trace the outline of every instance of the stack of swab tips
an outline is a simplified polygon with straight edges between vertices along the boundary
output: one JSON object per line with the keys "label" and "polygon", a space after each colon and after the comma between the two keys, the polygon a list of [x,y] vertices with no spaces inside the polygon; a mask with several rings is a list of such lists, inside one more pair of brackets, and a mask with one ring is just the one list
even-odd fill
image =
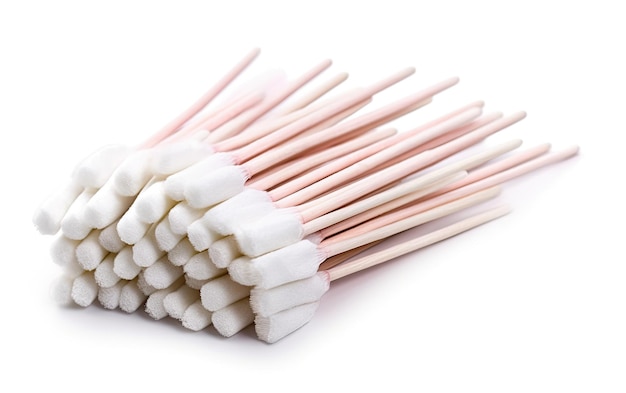
{"label": "stack of swab tips", "polygon": [[[508,207],[492,208],[392,247],[386,240],[410,229],[471,209],[499,196],[503,183],[576,154],[578,147],[552,152],[548,143],[517,152],[522,140],[514,139],[495,145],[484,140],[524,119],[526,113],[483,113],[482,101],[442,111],[440,116],[408,130],[396,130],[388,125],[430,103],[438,95],[458,83],[458,77],[444,80],[387,103],[371,104],[375,96],[408,78],[415,71],[410,67],[358,88],[336,92],[348,76],[342,72],[323,79],[322,75],[332,64],[325,59],[292,80],[245,84],[219,102],[234,80],[247,69],[260,52],[254,49],[223,75],[196,103],[138,146],[109,145],[95,151],[77,164],[66,186],[45,200],[36,211],[32,221],[42,234],[53,235],[50,257],[63,271],[54,286],[53,297],[60,303],[85,307],[98,302],[103,308],[131,313],[142,310],[155,320],[174,318],[185,328],[198,332],[210,326],[227,338],[252,325],[260,339],[272,344],[308,323],[332,281],[444,240],[507,214]],[[382,249],[363,257],[358,252],[378,244]]]}

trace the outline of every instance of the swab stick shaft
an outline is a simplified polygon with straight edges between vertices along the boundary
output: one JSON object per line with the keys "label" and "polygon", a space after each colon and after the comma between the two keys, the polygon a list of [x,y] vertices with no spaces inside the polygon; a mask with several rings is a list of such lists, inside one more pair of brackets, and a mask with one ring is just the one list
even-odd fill
{"label": "swab stick shaft", "polygon": [[449,238],[510,213],[510,208],[506,206],[501,206],[473,216],[414,239],[369,255],[342,264],[331,268],[327,270],[330,281],[332,281],[377,265],[386,262],[403,255],[420,249]]}
{"label": "swab stick shaft", "polygon": [[323,241],[320,245],[320,249],[327,257],[338,254],[374,241],[384,239],[427,222],[443,217],[475,205],[497,196],[501,192],[498,187],[491,188],[434,208],[415,215],[406,214],[399,220],[395,221],[391,224],[380,227],[374,230],[363,231],[358,227],[352,229],[357,235],[340,241],[335,241],[331,238]]}
{"label": "swab stick shaft", "polygon": [[295,80],[290,83],[284,88],[273,96],[267,98],[259,105],[234,120],[215,130],[216,135],[227,136],[236,135],[272,109],[282,102],[300,88],[309,82],[329,67],[333,63],[329,60],[324,60]]}
{"label": "swab stick shaft", "polygon": [[246,69],[259,54],[259,49],[254,49],[243,58],[240,62],[218,81],[218,83],[205,93],[199,100],[160,130],[143,144],[144,147],[151,147],[157,144],[172,134],[207,105],[222,91],[240,74]]}

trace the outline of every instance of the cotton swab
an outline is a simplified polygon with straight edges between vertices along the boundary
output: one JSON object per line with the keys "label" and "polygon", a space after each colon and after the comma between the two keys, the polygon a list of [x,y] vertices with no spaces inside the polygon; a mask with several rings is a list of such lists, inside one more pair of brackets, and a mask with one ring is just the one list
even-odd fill
{"label": "cotton swab", "polygon": [[36,210],[32,220],[35,226],[40,233],[46,235],[53,235],[60,229],[62,221],[67,211],[75,200],[83,190],[83,187],[74,181],[70,181],[66,186],[49,196]]}
{"label": "cotton swab", "polygon": [[112,310],[118,308],[119,306],[121,296],[122,288],[126,285],[127,281],[122,280],[113,286],[106,288],[99,287],[97,298],[100,304],[106,309]]}
{"label": "cotton swab", "polygon": [[274,343],[301,327],[311,319],[315,312],[322,296],[329,288],[330,282],[365,269],[391,260],[398,257],[441,241],[498,218],[510,212],[508,206],[503,206],[481,213],[447,226],[443,228],[355,260],[341,264],[326,271],[321,272],[313,278],[299,282],[290,282],[287,288],[276,288],[269,290],[253,289],[251,295],[251,303],[256,311],[255,324],[255,329],[259,338],[268,343]]}

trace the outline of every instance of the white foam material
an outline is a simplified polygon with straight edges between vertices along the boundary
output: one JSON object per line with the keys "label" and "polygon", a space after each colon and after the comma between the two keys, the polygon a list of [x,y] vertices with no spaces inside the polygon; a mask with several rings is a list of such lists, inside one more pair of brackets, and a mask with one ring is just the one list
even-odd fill
{"label": "white foam material", "polygon": [[247,299],[243,299],[217,311],[212,314],[212,323],[218,333],[225,337],[230,337],[237,333],[254,322],[254,315],[250,307]]}
{"label": "white foam material", "polygon": [[209,248],[208,250],[210,258],[215,265],[220,268],[226,268],[234,260],[242,255],[233,236],[228,236],[214,242]]}
{"label": "white foam material", "polygon": [[95,270],[94,276],[99,287],[103,288],[107,288],[111,287],[115,285],[120,281],[120,277],[115,274],[114,270],[114,258],[116,254],[108,254]]}
{"label": "white foam material", "polygon": [[81,193],[76,198],[67,211],[65,215],[62,219],[60,225],[61,230],[66,237],[75,240],[82,240],[88,235],[92,228],[85,220],[84,214],[87,203],[93,196],[96,190],[87,189]]}
{"label": "white foam material", "polygon": [[156,289],[164,289],[171,285],[179,278],[183,276],[183,271],[181,267],[174,266],[168,261],[166,256],[160,259],[152,265],[145,269],[143,272],[144,277],[147,283]]}
{"label": "white foam material", "polygon": [[178,172],[199,161],[213,152],[208,144],[194,139],[188,139],[177,142],[162,144],[153,149],[152,166],[152,170],[154,174],[169,175]]}
{"label": "white foam material", "polygon": [[129,313],[135,312],[146,300],[148,296],[141,291],[138,285],[137,280],[132,280],[134,281],[130,281],[122,288],[119,301],[119,308],[123,311]]}
{"label": "white foam material", "polygon": [[159,289],[163,289],[162,288],[158,288],[158,289],[152,286],[146,279],[143,271],[138,275],[137,280],[137,285],[140,290],[147,296],[148,296],[155,292]]}
{"label": "white foam material", "polygon": [[133,197],[122,196],[116,193],[111,182],[108,182],[95,193],[87,203],[84,210],[84,217],[85,223],[93,228],[101,229],[111,224],[120,218],[128,209],[135,198]]}
{"label": "white foam material", "polygon": [[96,300],[98,292],[98,286],[95,280],[93,272],[86,272],[75,278],[72,285],[71,294],[72,300],[78,305],[82,307],[86,307],[92,304]]}
{"label": "white foam material", "polygon": [[114,265],[113,269],[116,275],[125,280],[130,280],[134,279],[138,275],[142,268],[135,263],[133,259],[133,254],[131,246],[126,246],[115,256],[114,261]]}
{"label": "white foam material", "polygon": [[212,243],[221,238],[222,236],[208,228],[205,216],[203,216],[191,224],[188,229],[187,234],[189,240],[193,246],[197,251],[204,251],[208,249]]}
{"label": "white foam material", "polygon": [[52,235],[58,232],[61,226],[61,222],[66,213],[74,201],[83,191],[83,187],[71,180],[68,184],[45,199],[36,210],[33,216],[32,221],[35,226],[40,233],[46,235]]}
{"label": "white foam material", "polygon": [[152,150],[139,150],[134,152],[125,159],[111,176],[113,187],[119,195],[128,196],[135,196],[140,192],[153,176],[150,163],[152,158]]}
{"label": "white foam material", "polygon": [[209,173],[222,167],[232,165],[233,163],[233,158],[228,153],[215,153],[178,172],[168,176],[165,182],[165,191],[168,196],[174,200],[179,201],[184,200],[184,189],[188,182],[204,174]]}
{"label": "white foam material", "polygon": [[99,235],[99,242],[102,247],[108,251],[114,253],[118,253],[126,244],[122,240],[119,235],[117,231],[117,225],[119,221],[116,221],[102,230]]}
{"label": "white foam material", "polygon": [[293,209],[282,209],[261,218],[261,219],[243,224],[234,232],[239,248],[243,254],[254,257],[273,251],[297,242],[304,238],[304,229],[299,215]]}
{"label": "white foam material", "polygon": [[181,321],[184,327],[193,331],[198,331],[202,330],[210,325],[211,321],[212,313],[205,309],[204,308],[199,300],[197,300],[187,308],[183,314]]}
{"label": "white foam material", "polygon": [[139,193],[133,205],[136,210],[138,218],[142,221],[148,223],[154,223],[166,216],[169,211],[174,205],[175,201],[171,199],[165,194],[163,181],[156,181],[147,187]]}
{"label": "white foam material", "polygon": [[62,267],[63,274],[69,277],[75,278],[84,273],[85,271],[80,264],[79,264],[77,259],[73,259],[69,264]]}
{"label": "white foam material", "polygon": [[185,201],[181,201],[170,210],[167,217],[169,221],[170,227],[173,233],[182,235],[186,235],[188,227],[205,213],[205,209],[197,209],[193,208]]}
{"label": "white foam material", "polygon": [[156,238],[155,231],[155,226],[152,226],[145,236],[132,246],[133,254],[133,260],[138,266],[145,267],[151,266],[154,263],[166,253],[159,248]]}
{"label": "white foam material", "polygon": [[167,218],[163,218],[157,225],[155,229],[155,236],[157,243],[158,247],[163,251],[168,252],[172,249],[184,238],[185,238],[185,234],[178,234],[174,233],[171,229],[170,222]]}
{"label": "white foam material", "polygon": [[73,179],[79,184],[86,188],[100,188],[111,176],[114,171],[120,164],[131,152],[131,148],[123,145],[107,145],[97,150],[81,161],[75,168],[72,174]]}
{"label": "white foam material", "polygon": [[243,285],[256,286],[263,288],[271,288],[291,282],[313,276],[317,272],[320,263],[325,259],[317,249],[317,245],[307,240],[303,240],[291,245],[256,258],[241,257],[232,262],[227,269],[233,279]]}
{"label": "white foam material", "polygon": [[117,308],[119,305],[122,289],[126,285],[127,281],[123,280],[113,286],[108,288],[100,288],[98,292],[98,300],[101,305],[106,309],[112,310]]}
{"label": "white foam material", "polygon": [[168,313],[165,308],[163,302],[166,296],[173,292],[177,290],[183,285],[182,282],[177,281],[169,287],[155,291],[149,296],[146,302],[145,310],[153,319],[157,320],[167,317]]}
{"label": "white foam material", "polygon": [[183,284],[179,289],[169,294],[164,298],[163,305],[168,314],[173,318],[181,320],[184,313],[187,308],[197,300],[199,299],[199,291],[191,288]]}
{"label": "white foam material", "polygon": [[309,278],[292,282],[269,289],[253,288],[250,292],[250,304],[255,314],[264,317],[301,305],[319,301],[325,293],[329,290],[330,286],[329,278],[327,272],[319,272]]}
{"label": "white foam material", "polygon": [[203,280],[199,280],[191,277],[187,275],[184,276],[185,280],[185,284],[191,288],[195,289],[199,291],[202,287],[205,284],[211,280],[212,279]]}
{"label": "white foam material", "polygon": [[95,269],[106,256],[109,252],[102,247],[98,241],[99,235],[99,231],[93,230],[86,238],[82,240],[76,248],[76,256],[79,263],[84,269],[90,271]]}
{"label": "white foam material", "polygon": [[247,180],[247,175],[241,167],[232,165],[223,167],[195,178],[185,185],[184,195],[189,205],[195,208],[206,208],[226,200],[236,195],[244,190],[244,185]]}
{"label": "white foam material", "polygon": [[59,305],[68,306],[73,303],[72,295],[71,295],[73,284],[75,277],[71,277],[66,275],[61,275],[54,280],[51,285],[50,290],[50,295],[53,301]]}
{"label": "white foam material", "polygon": [[255,330],[259,339],[268,343],[274,343],[285,337],[303,326],[311,320],[319,306],[319,302],[316,302],[298,306],[272,315],[268,317],[264,317],[257,315],[255,319]]}
{"label": "white foam material", "polygon": [[200,291],[200,296],[203,307],[210,311],[216,311],[236,302],[249,296],[250,292],[250,288],[234,282],[228,275],[225,275],[210,281],[203,285]]}
{"label": "white foam material", "polygon": [[249,188],[245,188],[242,192],[214,206],[206,213],[208,227],[224,236],[232,234],[235,228],[241,223],[249,222],[260,218],[276,209],[267,192],[262,191]]}
{"label": "white foam material", "polygon": [[80,242],[79,240],[70,239],[60,233],[56,235],[51,244],[50,251],[50,255],[53,262],[60,266],[67,266],[77,261],[76,254],[76,249]]}
{"label": "white foam material", "polygon": [[192,257],[190,259],[183,267],[185,274],[190,277],[199,280],[205,280],[217,277],[226,274],[226,270],[216,267],[210,259],[207,251],[198,253]]}
{"label": "white foam material", "polygon": [[141,221],[137,215],[135,209],[131,206],[119,220],[116,228],[120,238],[124,243],[132,245],[136,243],[146,235],[151,226],[151,224]]}
{"label": "white foam material", "polygon": [[184,238],[173,248],[167,253],[169,261],[176,266],[182,266],[188,262],[191,257],[197,253],[197,252],[187,238]]}

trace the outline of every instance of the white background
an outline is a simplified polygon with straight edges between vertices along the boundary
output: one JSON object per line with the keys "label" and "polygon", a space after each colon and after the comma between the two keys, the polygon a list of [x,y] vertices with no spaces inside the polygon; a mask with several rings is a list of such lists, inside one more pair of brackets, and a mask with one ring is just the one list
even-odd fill
{"label": "white background", "polygon": [[[283,391],[333,389],[444,392],[560,391],[577,392],[622,392],[626,390],[626,262],[623,247],[625,211],[623,204],[625,110],[624,14],[616,1],[470,1],[404,2],[387,0],[383,2],[218,2],[48,1],[1,2],[0,9],[0,107],[3,224],[2,317],[2,385],[1,391],[25,391],[35,387],[60,388],[67,392],[90,391],[255,389]],[[485,99],[487,111],[528,111],[528,119],[504,132],[502,138],[521,137],[527,146],[550,141],[557,148],[579,143],[580,156],[507,185],[500,201],[512,204],[514,213],[498,221],[376,269],[334,283],[311,323],[274,346],[257,341],[252,328],[228,340],[210,330],[193,334],[172,321],[154,322],[142,312],[130,315],[93,306],[87,309],[61,308],[48,299],[49,284],[59,271],[48,259],[49,238],[38,235],[31,223],[32,212],[43,198],[68,177],[76,161],[107,142],[137,143],[177,115],[252,47],[262,48],[262,55],[245,76],[249,78],[271,67],[282,68],[292,78],[324,58],[334,59],[333,72],[348,71],[352,75],[346,86],[364,85],[405,66],[416,66],[416,75],[374,101],[376,106],[450,76],[460,76],[461,84],[438,97],[429,108],[397,125],[402,129],[470,100]]]}

